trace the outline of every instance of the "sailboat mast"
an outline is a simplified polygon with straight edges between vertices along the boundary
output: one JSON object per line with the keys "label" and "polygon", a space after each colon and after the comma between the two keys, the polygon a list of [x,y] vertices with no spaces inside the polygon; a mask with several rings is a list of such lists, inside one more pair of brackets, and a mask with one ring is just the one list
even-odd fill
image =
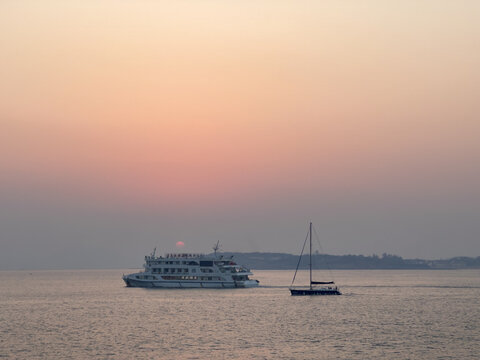
{"label": "sailboat mast", "polygon": [[309,257],[310,275],[310,289],[312,289],[312,222],[310,222],[309,237],[310,235],[310,253]]}

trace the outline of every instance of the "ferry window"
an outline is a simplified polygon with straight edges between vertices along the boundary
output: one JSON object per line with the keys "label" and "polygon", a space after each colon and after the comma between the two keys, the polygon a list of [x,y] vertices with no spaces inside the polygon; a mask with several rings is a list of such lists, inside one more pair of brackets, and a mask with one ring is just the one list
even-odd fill
{"label": "ferry window", "polygon": [[213,261],[209,261],[203,260],[205,261],[200,261],[200,266],[213,266]]}
{"label": "ferry window", "polygon": [[196,269],[192,269],[191,271],[192,273],[196,273]]}
{"label": "ferry window", "polygon": [[186,273],[188,272],[188,269],[186,268],[183,269],[185,274]]}

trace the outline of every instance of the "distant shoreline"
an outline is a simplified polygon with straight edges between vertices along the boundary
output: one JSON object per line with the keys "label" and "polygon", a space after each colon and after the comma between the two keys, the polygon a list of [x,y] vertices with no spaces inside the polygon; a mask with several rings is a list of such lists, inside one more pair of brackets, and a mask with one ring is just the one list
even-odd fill
{"label": "distant shoreline", "polygon": [[[312,256],[314,270],[315,269],[348,270],[450,270],[473,269],[480,269],[480,256],[476,257],[454,257],[447,259],[426,260],[424,259],[404,259],[399,256],[389,254],[365,256],[363,255],[336,255],[316,254]],[[295,270],[299,259],[298,255],[285,253],[253,252],[246,253],[242,252],[225,252],[216,254],[225,258],[233,257],[235,262],[254,270]],[[62,270],[66,271],[71,270],[137,270],[142,269],[142,263],[135,266],[127,265],[123,267],[113,268],[89,267],[91,268],[67,268],[54,266],[47,268],[0,269],[1,272],[14,271],[51,271]],[[299,269],[308,269],[308,256],[304,255],[301,260]]]}
{"label": "distant shoreline", "polygon": [[[363,255],[325,255],[317,254],[312,256],[312,262],[316,269],[349,270],[375,270],[422,269],[429,270],[480,269],[480,257],[455,257],[447,259],[432,260],[416,259],[404,259],[399,256],[389,254],[365,256]],[[219,256],[229,257],[233,255],[236,262],[257,270],[286,270],[295,269],[299,259],[298,255],[282,253],[277,253],[257,252],[251,253],[230,252],[219,254]],[[304,254],[300,263],[300,269],[306,269],[308,266],[308,257]]]}

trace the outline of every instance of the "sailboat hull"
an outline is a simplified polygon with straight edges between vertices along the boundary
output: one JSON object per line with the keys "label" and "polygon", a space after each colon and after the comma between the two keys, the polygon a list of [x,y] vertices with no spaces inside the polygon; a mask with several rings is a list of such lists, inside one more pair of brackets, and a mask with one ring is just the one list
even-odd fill
{"label": "sailboat hull", "polygon": [[326,295],[341,295],[341,292],[337,289],[290,289],[291,295],[294,296],[307,296]]}

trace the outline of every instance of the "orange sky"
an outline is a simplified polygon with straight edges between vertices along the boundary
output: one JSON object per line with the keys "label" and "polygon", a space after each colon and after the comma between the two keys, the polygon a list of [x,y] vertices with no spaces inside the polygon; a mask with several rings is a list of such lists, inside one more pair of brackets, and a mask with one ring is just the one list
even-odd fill
{"label": "orange sky", "polygon": [[20,1],[5,0],[0,3],[0,166],[3,190],[56,189],[136,206],[162,204],[174,206],[195,206],[204,202],[223,204],[276,198],[289,194],[355,191],[404,194],[441,193],[458,191],[473,195],[477,191],[480,123],[478,97],[480,90],[480,3],[476,1],[344,1]]}

